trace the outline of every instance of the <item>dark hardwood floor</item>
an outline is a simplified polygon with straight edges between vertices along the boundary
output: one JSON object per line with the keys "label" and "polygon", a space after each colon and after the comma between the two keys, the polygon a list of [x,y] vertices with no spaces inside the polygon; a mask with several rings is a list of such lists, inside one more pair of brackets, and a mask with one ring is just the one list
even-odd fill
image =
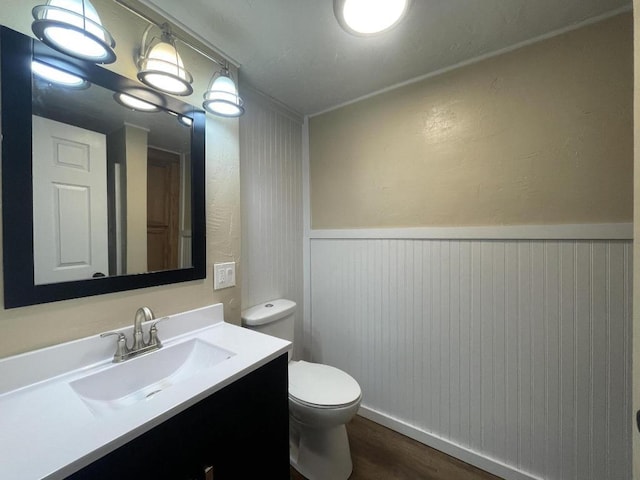
{"label": "dark hardwood floor", "polygon": [[[500,478],[472,466],[371,421],[357,415],[347,426],[354,468],[349,480],[500,480]],[[306,479],[291,467],[291,480],[305,480]]]}

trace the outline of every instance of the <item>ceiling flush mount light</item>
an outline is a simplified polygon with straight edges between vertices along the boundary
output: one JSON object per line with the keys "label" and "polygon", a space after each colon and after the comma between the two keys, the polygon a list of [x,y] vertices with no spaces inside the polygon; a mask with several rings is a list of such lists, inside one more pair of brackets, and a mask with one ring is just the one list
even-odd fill
{"label": "ceiling flush mount light", "polygon": [[142,41],[142,54],[138,62],[138,72],[137,76],[140,81],[153,88],[166,93],[183,96],[190,95],[193,91],[192,85],[193,77],[184,67],[183,61],[177,51],[175,39],[171,33],[168,24],[162,24],[161,29],[161,38],[154,37],[147,43],[147,38],[150,31],[156,25],[151,25],[145,30]]}
{"label": "ceiling flush mount light", "polygon": [[232,78],[227,65],[224,65],[222,69],[214,74],[209,87],[204,96],[203,108],[207,111],[214,114],[225,117],[239,117],[245,112],[243,101],[238,94],[236,85]]}
{"label": "ceiling flush mount light", "polygon": [[366,36],[384,32],[392,28],[398,24],[406,14],[409,6],[410,0],[334,0],[334,12],[338,21],[343,28],[348,32],[355,35]]}
{"label": "ceiling flush mount light", "polygon": [[83,78],[74,74],[35,60],[32,63],[32,73],[42,79],[53,84],[62,86],[66,88],[77,89],[87,89],[91,84]]}
{"label": "ceiling flush mount light", "polygon": [[48,0],[46,4],[34,7],[32,11],[33,18],[32,29],[35,35],[46,44],[55,49],[73,57],[98,63],[113,63],[116,58],[114,50],[115,42],[111,35],[102,25],[96,10],[89,0]]}

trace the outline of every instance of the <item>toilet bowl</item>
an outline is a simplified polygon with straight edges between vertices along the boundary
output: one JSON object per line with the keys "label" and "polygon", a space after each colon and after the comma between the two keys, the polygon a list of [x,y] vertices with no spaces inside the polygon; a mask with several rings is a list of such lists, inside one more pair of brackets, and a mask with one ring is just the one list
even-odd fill
{"label": "toilet bowl", "polygon": [[295,469],[310,480],[347,479],[352,471],[352,463],[345,424],[357,413],[361,399],[361,391],[357,382],[345,372],[331,366],[301,361],[290,361],[289,366],[290,455],[290,462]]}
{"label": "toilet bowl", "polygon": [[[352,462],[345,425],[357,413],[362,396],[360,387],[356,380],[345,372],[332,366],[309,362],[291,360],[291,355],[288,367],[289,381],[289,396],[290,463],[299,472],[309,480],[347,480],[352,471]],[[293,342],[294,315],[296,303],[289,300],[279,299],[242,311],[243,326]]]}

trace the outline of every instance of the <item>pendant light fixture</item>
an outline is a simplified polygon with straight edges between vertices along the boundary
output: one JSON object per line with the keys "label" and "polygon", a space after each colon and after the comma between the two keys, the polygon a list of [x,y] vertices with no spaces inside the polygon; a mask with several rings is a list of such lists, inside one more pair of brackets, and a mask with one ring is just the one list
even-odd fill
{"label": "pendant light fixture", "polygon": [[32,29],[35,35],[46,44],[55,49],[76,58],[104,64],[113,63],[117,57],[114,51],[115,42],[111,35],[103,26],[96,10],[89,0],[48,0],[46,4],[34,7],[32,11],[33,18]]}
{"label": "pendant light fixture", "polygon": [[360,36],[368,36],[384,32],[392,28],[398,24],[406,14],[409,6],[410,0],[334,0],[334,13],[340,25],[349,33]]}
{"label": "pendant light fixture", "polygon": [[[153,88],[166,93],[182,96],[190,95],[193,91],[192,85],[193,77],[185,68],[182,60],[177,50],[175,39],[171,33],[169,25],[165,23],[160,28],[153,24],[149,25],[143,34],[141,54],[138,63],[138,72],[137,76],[140,81]],[[147,44],[147,40],[150,30],[155,27],[161,29],[161,38],[153,37]]]}
{"label": "pendant light fixture", "polygon": [[[173,95],[186,96],[193,93],[193,77],[185,68],[176,46],[176,39],[222,68],[214,74],[204,95],[203,107],[207,112],[224,117],[239,117],[245,112],[244,103],[238,93],[237,86],[229,70],[229,64],[226,58],[221,61],[211,56],[184,39],[173,34],[167,23],[160,24],[141,12],[120,0],[114,0],[118,5],[148,22],[149,25],[143,34],[140,54],[137,59],[138,72],[137,77],[141,82],[156,90]],[[72,57],[97,63],[113,63],[116,59],[114,38],[103,26],[95,8],[89,0],[48,0],[45,4],[34,7],[32,11],[33,18],[32,29],[36,37],[51,47]],[[128,108],[143,111],[156,111],[161,108],[132,95],[123,93],[115,96],[117,101]],[[160,34],[147,41],[151,31],[154,27],[158,29]],[[184,123],[189,125],[189,119],[185,118]],[[71,82],[76,80],[68,78]]]}
{"label": "pendant light fixture", "polygon": [[244,112],[244,103],[238,94],[237,87],[229,71],[228,64],[225,63],[219,71],[215,73],[204,96],[203,108],[207,111],[214,114],[225,117],[240,117]]}

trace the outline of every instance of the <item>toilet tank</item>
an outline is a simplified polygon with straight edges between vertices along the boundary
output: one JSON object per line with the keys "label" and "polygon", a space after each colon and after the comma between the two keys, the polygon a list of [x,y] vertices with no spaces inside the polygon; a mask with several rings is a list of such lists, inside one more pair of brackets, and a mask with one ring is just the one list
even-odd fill
{"label": "toilet tank", "polygon": [[294,337],[294,326],[296,303],[293,301],[285,299],[278,299],[263,303],[242,311],[241,315],[242,321],[242,325],[248,328],[289,341],[293,343]]}

